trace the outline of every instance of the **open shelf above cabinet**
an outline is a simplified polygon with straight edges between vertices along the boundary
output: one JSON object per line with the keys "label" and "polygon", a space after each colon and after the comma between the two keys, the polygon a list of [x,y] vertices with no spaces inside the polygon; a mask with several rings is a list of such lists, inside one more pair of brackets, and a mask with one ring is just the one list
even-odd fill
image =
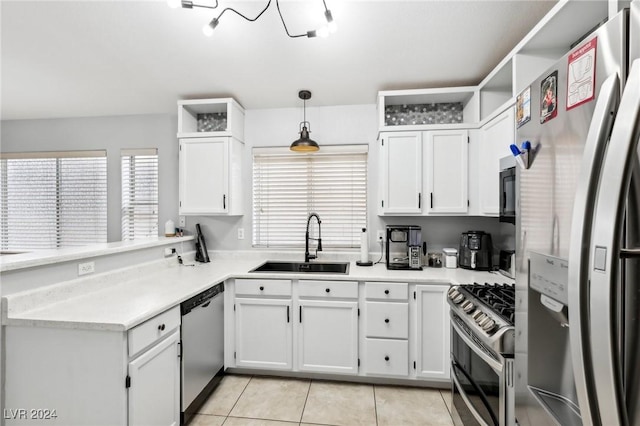
{"label": "open shelf above cabinet", "polygon": [[410,131],[436,129],[450,129],[467,128],[478,120],[479,105],[477,87],[457,87],[449,88],[385,91],[378,92],[378,122],[380,131]]}
{"label": "open shelf above cabinet", "polygon": [[217,98],[215,99],[199,99],[178,101],[178,129],[177,138],[184,138],[222,136],[233,136],[241,140],[244,140],[244,118],[245,112],[243,107],[236,101],[232,98]]}

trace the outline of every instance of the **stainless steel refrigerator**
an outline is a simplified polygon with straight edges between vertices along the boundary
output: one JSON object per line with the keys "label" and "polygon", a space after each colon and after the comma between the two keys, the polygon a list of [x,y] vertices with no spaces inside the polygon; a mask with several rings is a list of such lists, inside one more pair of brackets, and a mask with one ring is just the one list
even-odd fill
{"label": "stainless steel refrigerator", "polygon": [[516,233],[516,301],[515,384],[516,420],[521,425],[617,425],[640,424],[640,249],[640,188],[640,167],[638,149],[640,130],[640,60],[633,60],[640,56],[640,6],[636,0],[629,10],[622,11],[582,40],[565,56],[530,84],[529,108],[521,107],[518,116],[517,144],[530,141],[531,149],[517,171],[518,197]]}

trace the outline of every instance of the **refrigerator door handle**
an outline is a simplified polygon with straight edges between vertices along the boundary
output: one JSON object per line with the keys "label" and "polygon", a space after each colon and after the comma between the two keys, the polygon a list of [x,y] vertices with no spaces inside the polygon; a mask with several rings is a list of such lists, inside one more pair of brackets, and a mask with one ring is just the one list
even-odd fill
{"label": "refrigerator door handle", "polygon": [[621,355],[618,343],[620,326],[617,322],[617,295],[620,290],[619,278],[621,267],[621,240],[624,222],[626,200],[635,163],[637,159],[637,148],[640,135],[640,59],[637,59],[631,66],[611,135],[609,145],[603,162],[592,232],[592,239],[589,248],[592,257],[589,264],[590,282],[590,296],[589,300],[592,355],[592,366],[595,381],[598,385],[597,400],[600,424],[628,425]]}
{"label": "refrigerator door handle", "polygon": [[576,388],[583,424],[592,425],[597,418],[596,403],[595,386],[591,368],[591,348],[589,338],[588,284],[589,244],[591,236],[591,227],[600,172],[599,166],[603,161],[619,100],[620,84],[618,74],[612,74],[605,81],[601,87],[586,141],[574,203],[570,241],[568,278],[569,314],[571,349]]}

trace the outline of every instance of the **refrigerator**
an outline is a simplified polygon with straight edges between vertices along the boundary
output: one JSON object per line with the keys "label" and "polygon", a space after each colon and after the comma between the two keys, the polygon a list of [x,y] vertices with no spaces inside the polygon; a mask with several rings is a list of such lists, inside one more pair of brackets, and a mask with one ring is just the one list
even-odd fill
{"label": "refrigerator", "polygon": [[640,421],[640,169],[638,145],[640,127],[640,3],[634,0],[629,8],[622,11],[575,44],[567,54],[530,84],[518,98],[516,144],[530,143],[531,149],[519,158],[516,176],[518,188],[516,230],[516,335],[514,368],[516,420],[519,425],[639,425]]}

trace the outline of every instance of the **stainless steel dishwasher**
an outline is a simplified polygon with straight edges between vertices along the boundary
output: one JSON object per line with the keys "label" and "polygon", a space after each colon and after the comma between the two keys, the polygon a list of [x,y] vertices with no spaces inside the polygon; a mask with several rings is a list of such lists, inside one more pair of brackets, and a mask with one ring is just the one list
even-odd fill
{"label": "stainless steel dishwasher", "polygon": [[187,300],[181,304],[182,324],[182,341],[181,374],[182,378],[181,395],[181,424],[187,423],[221,380],[224,370],[224,284],[220,283]]}

